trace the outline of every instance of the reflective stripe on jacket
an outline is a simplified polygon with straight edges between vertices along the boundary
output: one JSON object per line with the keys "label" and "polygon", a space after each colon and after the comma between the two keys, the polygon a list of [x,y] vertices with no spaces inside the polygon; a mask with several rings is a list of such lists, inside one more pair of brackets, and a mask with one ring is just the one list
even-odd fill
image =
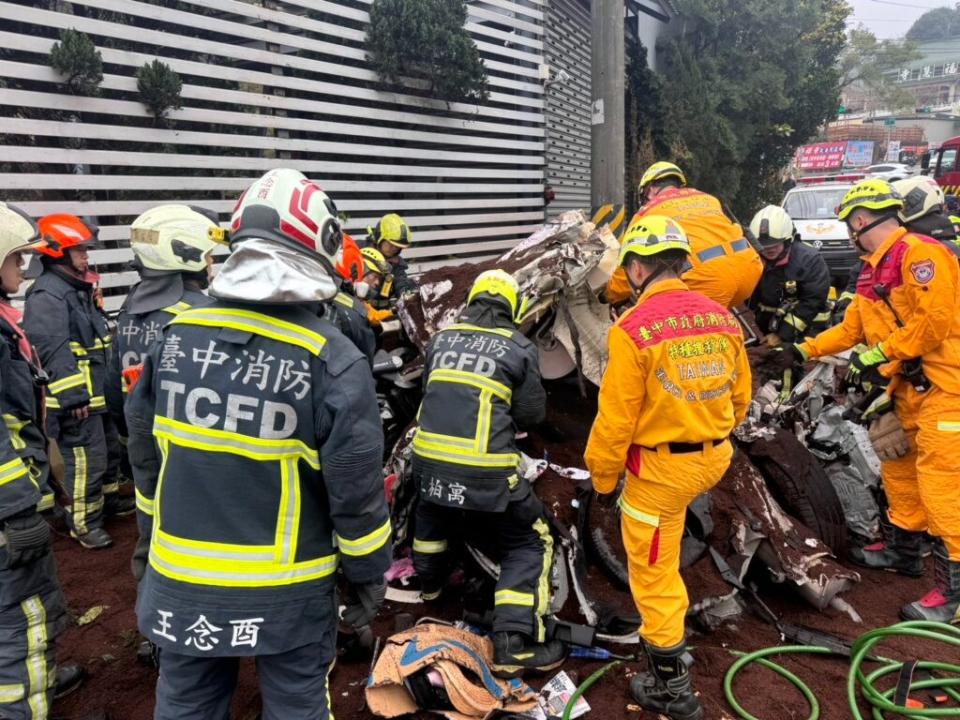
{"label": "reflective stripe on jacket", "polygon": [[[827,265],[818,251],[802,243],[793,243],[787,263],[781,266],[765,266],[761,279],[748,305],[755,313],[758,325],[765,333],[778,332],[784,341],[791,342],[804,336],[810,326],[828,323],[831,318],[827,310],[830,285],[830,275]],[[776,318],[779,323],[777,330],[773,328],[772,321]]]}

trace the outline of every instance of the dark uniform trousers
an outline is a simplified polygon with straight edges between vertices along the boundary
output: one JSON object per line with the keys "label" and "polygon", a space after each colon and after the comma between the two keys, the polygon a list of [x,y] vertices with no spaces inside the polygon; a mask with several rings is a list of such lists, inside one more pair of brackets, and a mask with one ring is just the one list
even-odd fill
{"label": "dark uniform trousers", "polygon": [[550,591],[550,570],[553,558],[553,540],[544,516],[543,504],[532,492],[524,498],[509,502],[504,512],[486,512],[457,509],[431,503],[421,497],[416,513],[416,529],[414,545],[414,566],[422,581],[425,592],[439,589],[446,579],[448,548],[451,544],[461,540],[482,548],[492,547],[500,562],[500,573],[496,586],[494,608],[494,631],[520,632],[538,641],[546,639],[542,617],[548,610]]}

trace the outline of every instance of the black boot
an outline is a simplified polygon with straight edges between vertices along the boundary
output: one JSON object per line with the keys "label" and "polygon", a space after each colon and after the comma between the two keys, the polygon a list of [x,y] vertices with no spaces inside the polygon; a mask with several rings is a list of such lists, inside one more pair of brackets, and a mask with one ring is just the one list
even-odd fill
{"label": "black boot", "polygon": [[887,570],[910,577],[921,577],[923,573],[922,547],[923,533],[904,530],[887,521],[881,521],[881,530],[883,534],[883,542],[851,550],[849,556],[852,562],[866,568]]}
{"label": "black boot", "polygon": [[947,623],[960,618],[960,562],[951,560],[944,545],[938,541],[934,546],[935,587],[920,600],[905,605],[899,613],[903,620],[923,620]]}
{"label": "black boot", "polygon": [[134,497],[130,496],[122,496],[115,492],[104,495],[104,512],[107,517],[123,517],[133,515],[136,511],[136,506]]}
{"label": "black boot", "polygon": [[630,690],[633,697],[643,709],[666,716],[672,720],[702,720],[703,713],[699,700],[693,692],[688,669],[682,658],[686,650],[685,641],[671,648],[657,648],[646,644],[649,668],[647,672],[638,673],[630,682]]}
{"label": "black boot", "polygon": [[551,640],[544,643],[536,643],[521,633],[499,631],[494,633],[494,660],[493,673],[500,678],[518,677],[526,671],[546,672],[561,666],[567,655],[566,649],[561,641]]}
{"label": "black boot", "polygon": [[84,534],[79,534],[75,531],[71,529],[70,533],[71,537],[77,540],[83,548],[96,550],[108,548],[114,543],[111,537],[103,528],[95,528]]}
{"label": "black boot", "polygon": [[56,682],[54,694],[55,699],[59,699],[70,694],[79,688],[82,684],[85,678],[85,671],[79,665],[73,664],[65,664],[56,666]]}

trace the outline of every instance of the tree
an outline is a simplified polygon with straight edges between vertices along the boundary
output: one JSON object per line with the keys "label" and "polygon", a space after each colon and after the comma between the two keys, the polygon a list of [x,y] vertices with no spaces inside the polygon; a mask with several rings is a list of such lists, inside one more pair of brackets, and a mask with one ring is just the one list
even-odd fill
{"label": "tree", "polygon": [[170,109],[179,109],[181,105],[181,99],[182,81],[179,75],[166,64],[156,59],[150,63],[146,64],[139,69],[137,75],[137,85],[141,101],[151,110],[157,121],[163,121]]}
{"label": "tree", "polygon": [[946,39],[960,35],[960,7],[942,7],[927,11],[917,19],[906,33],[906,39],[913,41],[929,41]]}
{"label": "tree", "polygon": [[102,57],[89,36],[74,29],[61,31],[60,41],[54,44],[49,55],[49,61],[52,68],[66,78],[66,86],[75,94],[92,96],[99,92],[99,84],[103,81],[102,64]]}
{"label": "tree", "polygon": [[486,71],[476,46],[465,28],[467,9],[464,0],[374,0],[370,10],[370,20],[366,41],[369,61],[384,82],[400,87],[402,77],[426,81],[430,96],[452,102],[484,103],[488,96]]}
{"label": "tree", "polygon": [[798,146],[807,141],[823,123],[834,117],[839,103],[838,58],[845,44],[845,22],[851,8],[842,0],[674,0],[687,26],[682,34],[662,48],[663,69],[662,76],[669,157],[683,167],[691,184],[719,196],[745,221],[760,205],[780,199],[779,174]]}
{"label": "tree", "polygon": [[913,96],[896,84],[896,70],[922,56],[912,41],[879,40],[862,25],[850,31],[847,45],[840,58],[841,90],[857,85],[861,86],[879,105],[890,111],[913,106]]}
{"label": "tree", "polygon": [[628,44],[626,55],[625,108],[625,161],[626,204],[629,209],[635,210],[638,204],[637,188],[641,175],[647,167],[669,152],[662,93],[662,81],[649,67],[646,60],[647,52],[641,43]]}

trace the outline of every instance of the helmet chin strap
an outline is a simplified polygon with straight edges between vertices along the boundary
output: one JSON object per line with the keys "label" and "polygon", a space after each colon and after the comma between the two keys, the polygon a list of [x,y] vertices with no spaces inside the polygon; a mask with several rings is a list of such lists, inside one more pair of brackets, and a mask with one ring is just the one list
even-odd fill
{"label": "helmet chin strap", "polygon": [[869,252],[867,248],[863,246],[860,241],[860,237],[888,220],[895,219],[900,224],[898,216],[894,214],[886,214],[879,217],[859,230],[853,230],[851,227],[852,238],[855,245],[861,252],[865,253]]}
{"label": "helmet chin strap", "polygon": [[628,282],[636,298],[642,296],[646,289],[654,280],[667,271],[668,266],[659,262],[657,268],[644,280],[639,285],[635,285],[628,272],[626,274]]}
{"label": "helmet chin strap", "polygon": [[769,267],[773,267],[786,257],[789,252],[791,244],[791,240],[787,240],[782,243],[781,252],[773,258],[768,258],[762,254],[761,256],[765,265]]}

